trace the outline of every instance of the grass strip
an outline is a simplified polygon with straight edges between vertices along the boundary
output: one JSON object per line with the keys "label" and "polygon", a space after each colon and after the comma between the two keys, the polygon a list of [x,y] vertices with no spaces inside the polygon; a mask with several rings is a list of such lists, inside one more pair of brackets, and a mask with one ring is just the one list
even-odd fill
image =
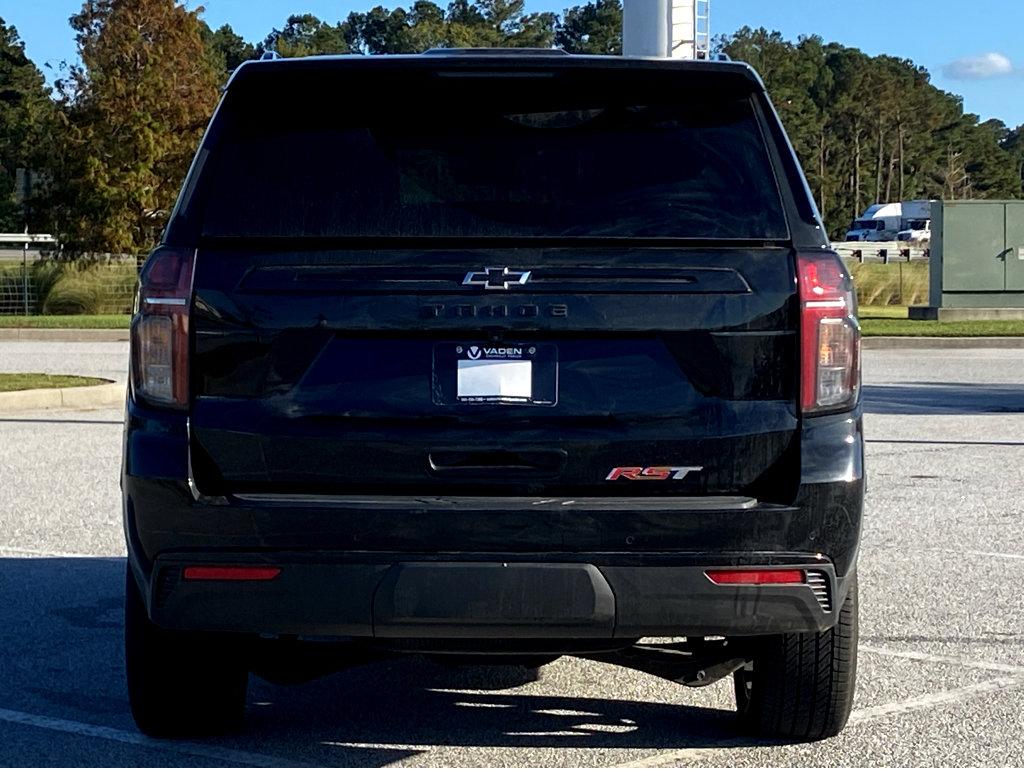
{"label": "grass strip", "polygon": [[96,378],[71,375],[55,375],[40,373],[0,373],[0,392],[8,392],[22,390],[79,387],[103,384],[107,380]]}
{"label": "grass strip", "polygon": [[123,314],[113,314],[111,315],[36,315],[24,316],[12,315],[0,316],[0,328],[85,329],[127,329],[130,324],[131,315]]}

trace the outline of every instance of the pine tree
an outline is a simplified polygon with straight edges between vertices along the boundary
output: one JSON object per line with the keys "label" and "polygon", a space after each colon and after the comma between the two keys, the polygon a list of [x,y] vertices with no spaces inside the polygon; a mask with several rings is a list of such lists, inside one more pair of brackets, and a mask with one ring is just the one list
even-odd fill
{"label": "pine tree", "polygon": [[54,213],[64,247],[73,253],[98,252],[139,253],[151,247],[159,235],[216,101],[219,76],[204,47],[199,14],[172,0],[88,0],[70,22],[76,33],[81,64],[72,68],[69,79],[59,82],[64,124],[53,147]]}
{"label": "pine tree", "polygon": [[617,55],[622,53],[622,5],[620,0],[597,0],[582,5],[566,9],[556,31],[555,40],[556,45],[571,53]]}
{"label": "pine tree", "polygon": [[290,15],[281,30],[274,29],[266,38],[260,50],[275,51],[284,57],[293,57],[313,55],[350,53],[350,48],[346,25],[342,23],[332,25],[319,19],[314,14]]}
{"label": "pine tree", "polygon": [[27,224],[33,229],[45,226],[33,216],[18,199],[17,181],[19,177],[18,171],[39,169],[43,159],[38,155],[40,143],[53,117],[53,105],[49,98],[42,73],[26,56],[23,45],[15,28],[7,25],[0,17],[0,232],[21,231]]}
{"label": "pine tree", "polygon": [[224,24],[215,31],[211,30],[205,23],[201,21],[201,30],[204,43],[212,58],[215,67],[223,74],[222,79],[226,80],[228,75],[241,64],[247,60],[256,58],[256,46],[246,41],[232,29],[230,25]]}

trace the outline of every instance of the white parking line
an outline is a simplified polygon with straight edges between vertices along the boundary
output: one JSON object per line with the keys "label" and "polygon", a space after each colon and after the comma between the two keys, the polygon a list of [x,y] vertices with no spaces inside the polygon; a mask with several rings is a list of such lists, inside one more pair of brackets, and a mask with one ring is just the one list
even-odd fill
{"label": "white parking line", "polygon": [[[1015,560],[1024,560],[1024,554],[994,552],[971,550],[962,550],[950,548],[940,548],[924,547],[918,549],[917,552],[927,553],[950,554],[954,555]],[[906,550],[906,546],[893,544],[872,545],[872,550]]]}
{"label": "white parking line", "polygon": [[858,651],[876,655],[907,659],[930,663],[952,665],[968,668],[1019,675],[1024,675],[1024,667],[993,662],[976,660],[911,651],[894,650],[866,645],[858,646]]}
{"label": "white parking line", "polygon": [[19,557],[72,558],[113,559],[123,559],[126,554],[115,555],[105,554],[50,551],[27,548],[19,548],[0,546],[0,557]]}
{"label": "white parking line", "polygon": [[961,550],[946,548],[921,548],[921,551],[926,552],[972,556],[988,558],[1008,559],[1013,560],[1024,560],[1024,555],[1015,553],[1005,553],[969,550]]}
{"label": "white parking line", "polygon": [[957,689],[925,695],[900,702],[880,705],[859,709],[851,714],[849,724],[854,725],[872,721],[892,715],[937,707],[949,704],[954,704],[987,694],[1019,686],[1024,683],[1020,678],[1012,676],[1005,676],[962,687]]}
{"label": "white parking line", "polygon": [[[854,726],[879,720],[890,716],[955,704],[988,694],[1024,685],[1024,679],[1017,676],[1004,676],[990,680],[954,689],[921,696],[903,701],[862,708],[851,713],[848,725]],[[614,769],[622,769],[626,767],[663,767],[685,762],[704,760],[718,752],[750,746],[749,740],[738,738],[723,741],[714,746],[703,748],[687,748],[655,754],[646,758],[615,765]],[[729,765],[729,760],[715,760],[716,765]],[[964,661],[953,658],[942,658],[960,664]],[[907,656],[901,654],[892,656]]]}
{"label": "white parking line", "polygon": [[[1024,667],[939,655],[860,645],[859,650],[869,654],[1006,673],[996,678],[950,690],[927,694],[902,701],[860,708],[852,713],[848,724],[852,727],[898,715],[961,703],[975,698],[1024,685]],[[141,747],[237,765],[260,767],[302,766],[296,763],[272,756],[193,742],[165,741],[153,739],[136,732],[0,708],[0,721],[91,738],[108,740]],[[713,746],[686,748],[658,753],[644,758],[616,765],[616,767],[660,767],[706,760],[716,754],[751,746],[748,739],[739,737],[722,741]],[[390,745],[326,740],[322,745],[350,748],[394,748],[423,753],[433,751],[438,745]],[[0,547],[0,552],[12,550]],[[715,761],[725,766],[727,761]]]}
{"label": "white parking line", "polygon": [[1024,560],[1024,555],[1020,554],[1006,553],[998,553],[979,551],[967,550],[969,551],[964,551],[964,554],[983,557],[1000,558],[1018,560]]}
{"label": "white parking line", "polygon": [[376,750],[378,751],[382,749],[408,752],[413,753],[423,753],[431,751],[440,746],[438,744],[430,745],[399,743],[373,743],[359,742],[337,741],[332,740],[330,741],[323,741],[319,744],[331,747],[338,747],[348,749]]}
{"label": "white parking line", "polygon": [[[723,741],[713,747],[699,748],[687,748],[656,754],[643,759],[615,765],[611,769],[624,769],[632,767],[658,767],[669,766],[684,762],[696,761],[705,759],[717,752],[723,752],[730,749],[742,747],[751,743],[747,740],[737,738]],[[729,766],[729,761],[716,761],[715,766]]]}
{"label": "white parking line", "polygon": [[270,756],[192,742],[164,741],[147,737],[139,733],[85,723],[54,718],[0,708],[0,721],[81,736],[108,740],[166,752],[182,754],[225,763],[231,765],[243,765],[257,767],[299,766],[299,764]]}

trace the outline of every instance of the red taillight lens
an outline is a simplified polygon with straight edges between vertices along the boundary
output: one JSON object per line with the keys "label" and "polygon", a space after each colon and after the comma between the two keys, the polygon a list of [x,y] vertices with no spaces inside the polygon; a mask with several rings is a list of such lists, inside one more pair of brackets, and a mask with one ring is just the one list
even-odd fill
{"label": "red taillight lens", "polygon": [[721,569],[717,570],[708,570],[704,573],[716,585],[750,585],[773,584],[802,584],[804,580],[804,571],[799,569],[753,569],[737,570]]}
{"label": "red taillight lens", "polygon": [[801,306],[801,408],[806,413],[841,409],[852,406],[856,401],[860,385],[860,331],[856,316],[856,300],[848,273],[837,255],[829,252],[798,255],[798,275]]}
{"label": "red taillight lens", "polygon": [[156,405],[181,409],[188,408],[188,361],[189,307],[191,294],[194,251],[160,247],[151,254],[141,272],[136,310],[131,327],[133,389],[136,395]]}

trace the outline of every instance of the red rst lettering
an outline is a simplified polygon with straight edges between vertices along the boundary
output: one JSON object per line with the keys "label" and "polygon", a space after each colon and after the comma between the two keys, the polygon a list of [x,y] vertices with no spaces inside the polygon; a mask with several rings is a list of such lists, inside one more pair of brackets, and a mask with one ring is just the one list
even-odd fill
{"label": "red rst lettering", "polygon": [[606,479],[609,481],[624,478],[630,480],[637,480],[637,476],[642,472],[643,468],[639,467],[617,467],[612,469]]}
{"label": "red rst lettering", "polygon": [[666,467],[648,467],[642,471],[640,480],[667,480],[671,474],[672,468]]}

